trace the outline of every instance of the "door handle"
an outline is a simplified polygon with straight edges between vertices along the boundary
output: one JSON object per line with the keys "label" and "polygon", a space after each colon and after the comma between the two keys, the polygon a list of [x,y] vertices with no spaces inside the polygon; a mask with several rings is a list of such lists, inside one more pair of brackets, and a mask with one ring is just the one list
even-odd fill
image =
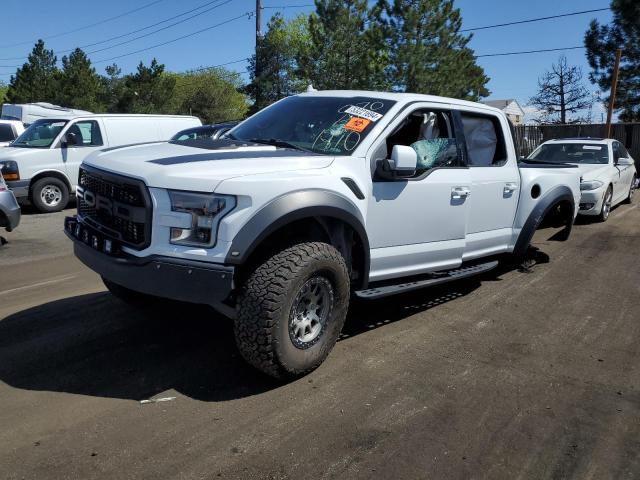
{"label": "door handle", "polygon": [[517,183],[509,182],[505,184],[503,192],[505,193],[503,194],[508,194],[513,192],[517,190],[518,186]]}
{"label": "door handle", "polygon": [[451,196],[454,200],[455,199],[465,198],[471,195],[471,191],[468,187],[460,186],[456,186],[458,187],[453,187],[451,190]]}

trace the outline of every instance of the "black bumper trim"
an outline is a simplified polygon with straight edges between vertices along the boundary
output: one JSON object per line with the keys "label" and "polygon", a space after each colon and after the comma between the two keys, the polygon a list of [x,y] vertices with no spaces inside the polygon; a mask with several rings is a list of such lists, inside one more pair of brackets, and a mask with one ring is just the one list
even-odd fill
{"label": "black bumper trim", "polygon": [[116,257],[97,251],[65,231],[74,244],[74,253],[85,265],[108,280],[132,290],[160,297],[187,302],[210,305],[226,316],[232,317],[234,309],[225,302],[229,297],[233,289],[234,267],[160,256],[152,256],[142,258],[124,254]]}

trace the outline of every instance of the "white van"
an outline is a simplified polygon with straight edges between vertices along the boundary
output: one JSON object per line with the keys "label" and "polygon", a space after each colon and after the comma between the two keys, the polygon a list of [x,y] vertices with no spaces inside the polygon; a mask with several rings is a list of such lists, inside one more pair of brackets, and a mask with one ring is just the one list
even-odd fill
{"label": "white van", "polygon": [[81,110],[67,108],[44,102],[36,102],[38,103],[15,104],[3,104],[0,119],[7,120],[16,120],[21,122],[27,126],[40,119],[47,118],[64,118],[68,119],[80,116],[92,115],[92,112]]}
{"label": "white van", "polygon": [[30,200],[40,212],[52,212],[62,210],[67,205],[70,195],[75,191],[80,165],[87,156],[98,150],[133,144],[167,141],[180,130],[201,125],[201,121],[193,116],[94,114],[67,119],[63,118],[55,119],[50,118],[37,120],[24,131],[11,145],[0,150],[0,171],[19,202]]}

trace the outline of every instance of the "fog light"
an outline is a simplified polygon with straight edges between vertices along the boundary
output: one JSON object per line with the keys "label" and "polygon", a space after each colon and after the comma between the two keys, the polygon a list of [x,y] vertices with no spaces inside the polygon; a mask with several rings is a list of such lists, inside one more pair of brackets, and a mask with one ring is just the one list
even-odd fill
{"label": "fog light", "polygon": [[593,208],[595,204],[593,203],[581,203],[579,206],[580,210],[589,210]]}
{"label": "fog light", "polygon": [[94,249],[98,249],[99,245],[97,236],[93,235],[95,236],[92,236],[92,246]]}
{"label": "fog light", "polygon": [[105,239],[104,244],[104,252],[110,254],[112,251],[112,241],[107,239]]}

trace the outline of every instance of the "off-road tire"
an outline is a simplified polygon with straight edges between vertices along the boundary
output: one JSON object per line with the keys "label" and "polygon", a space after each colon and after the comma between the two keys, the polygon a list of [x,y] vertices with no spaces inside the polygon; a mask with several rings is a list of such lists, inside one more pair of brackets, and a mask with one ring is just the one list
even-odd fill
{"label": "off-road tire", "polygon": [[623,203],[627,204],[631,204],[632,202],[635,188],[636,180],[636,175],[634,175],[631,182],[629,192],[627,197],[624,201]]}
{"label": "off-road tire", "polygon": [[[603,198],[603,202],[600,213],[598,214],[597,218],[599,222],[605,222],[609,217],[612,206],[613,198],[612,199],[613,191],[611,184],[606,191]],[[610,200],[611,204],[607,210],[606,201],[608,196],[611,196]]]}
{"label": "off-road tire", "polygon": [[[36,181],[31,188],[30,195],[30,200],[37,210],[43,213],[49,213],[61,211],[66,207],[69,201],[69,190],[65,182],[57,178],[51,177],[45,177]],[[47,203],[43,200],[42,195],[43,190],[48,188],[57,189],[56,192],[60,191],[60,200],[53,205]]]}
{"label": "off-road tire", "polygon": [[120,300],[132,306],[139,307],[151,307],[163,299],[147,294],[135,291],[113,282],[103,277],[102,276],[102,281],[112,295],[113,295]]}
{"label": "off-road tire", "polygon": [[[350,287],[348,268],[342,255],[331,245],[319,242],[310,242],[295,245],[278,252],[259,265],[250,275],[240,290],[234,329],[237,346],[247,362],[268,375],[280,379],[289,379],[305,375],[319,366],[326,358],[335,344],[343,327],[349,303]],[[290,332],[290,324],[293,315],[292,308],[304,285],[318,278],[328,281],[332,288],[331,306],[323,328],[314,343],[304,349],[296,346]]]}

